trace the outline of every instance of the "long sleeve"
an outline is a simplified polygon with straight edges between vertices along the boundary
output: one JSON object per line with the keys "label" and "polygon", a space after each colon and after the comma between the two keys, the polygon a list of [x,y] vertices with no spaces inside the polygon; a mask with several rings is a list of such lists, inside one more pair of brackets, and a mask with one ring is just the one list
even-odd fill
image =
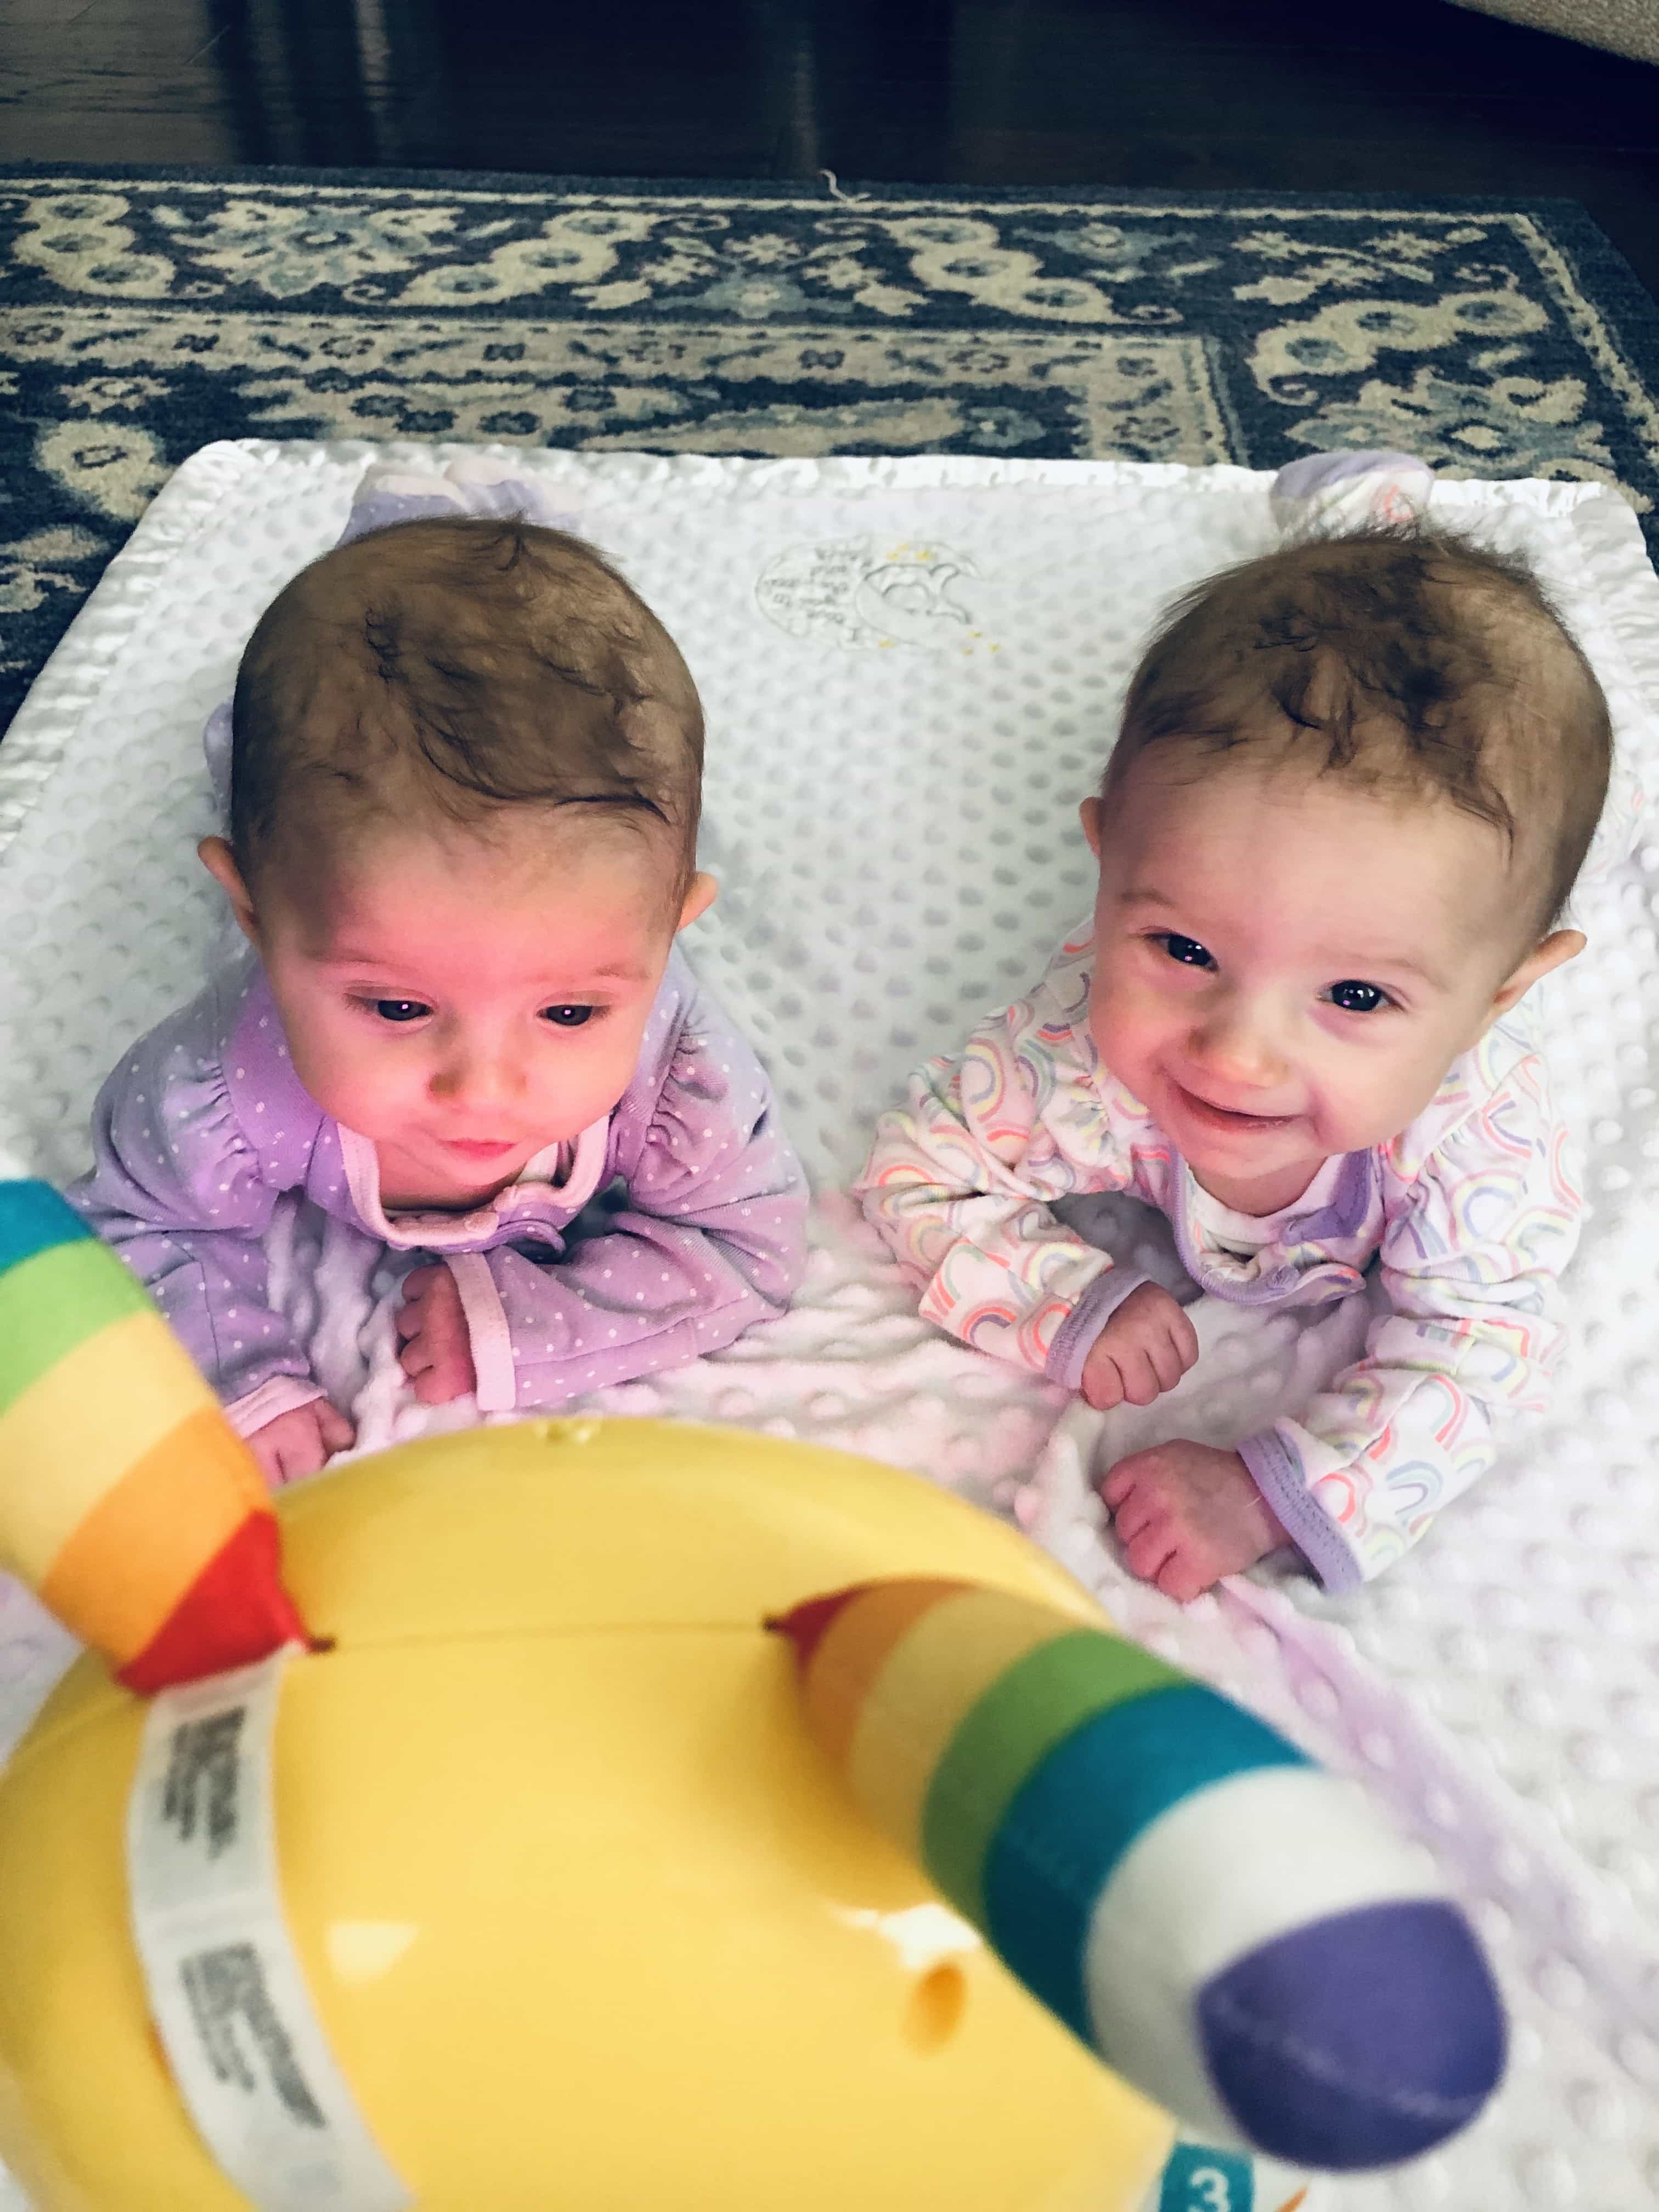
{"label": "long sleeve", "polygon": [[1548,1112],[1539,1062],[1528,1057],[1480,1109],[1466,1115],[1425,1163],[1385,1229],[1379,1257],[1388,1309],[1369,1331],[1365,1354],[1296,1421],[1284,1420],[1240,1448],[1254,1479],[1327,1587],[1340,1590],[1376,1576],[1419,1539],[1442,1506],[1467,1489],[1492,1462],[1506,1421],[1544,1410],[1565,1334],[1559,1278],[1577,1243],[1581,1202],[1565,1158],[1565,1134]]}
{"label": "long sleeve", "polygon": [[775,1120],[768,1081],[750,1047],[700,993],[686,1011],[655,1095],[641,1105],[624,1099],[613,1164],[623,1190],[603,1200],[604,1224],[592,1234],[574,1228],[562,1255],[539,1257],[508,1244],[447,1260],[463,1298],[483,1409],[551,1408],[584,1392],[635,1378],[726,1347],[755,1323],[782,1313],[805,1269],[805,1177]]}
{"label": "long sleeve", "polygon": [[1112,1310],[1144,1278],[1114,1263],[1055,1217],[1052,1202],[1079,1191],[1123,1190],[1132,1182],[1131,1154],[1094,1079],[1094,1057],[1046,984],[980,1025],[959,1060],[935,1059],[910,1078],[907,1104],[882,1116],[873,1149],[853,1188],[866,1214],[921,1291],[921,1316],[970,1345],[1077,1389],[1087,1352]]}
{"label": "long sleeve", "polygon": [[216,981],[200,998],[132,1046],[107,1079],[94,1105],[92,1131],[94,1165],[66,1194],[91,1229],[115,1250],[155,1297],[164,1316],[245,1433],[279,1412],[321,1395],[289,1324],[269,1304],[264,1237],[278,1196],[238,1123],[216,1040],[224,1031],[229,984]]}

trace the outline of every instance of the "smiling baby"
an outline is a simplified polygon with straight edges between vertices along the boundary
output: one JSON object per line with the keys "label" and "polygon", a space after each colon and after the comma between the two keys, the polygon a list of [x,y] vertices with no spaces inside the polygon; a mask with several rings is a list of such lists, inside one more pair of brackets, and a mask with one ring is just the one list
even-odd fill
{"label": "smiling baby", "polygon": [[1131,1569],[1183,1600],[1289,1542],[1333,1589],[1376,1574],[1491,1463],[1503,1424],[1542,1407],[1563,1334],[1558,1279],[1577,1242],[1579,1204],[1525,994],[1584,944],[1561,917],[1605,799],[1612,744],[1607,708],[1592,671],[1529,573],[1510,560],[1448,535],[1406,528],[1291,546],[1209,580],[1176,606],[1139,663],[1100,790],[1081,809],[1099,876],[1092,920],[1058,951],[1037,987],[912,1079],[906,1106],[885,1116],[858,1187],[866,1212],[922,1291],[922,1314],[963,1340],[1060,1382],[1099,1407],[1152,1402],[1194,1363],[1198,1341],[1177,1300],[1084,1241],[1053,1209],[1075,1193],[1125,1191],[1169,1217],[1187,1271],[1206,1291],[1246,1306],[1311,1305],[1356,1293],[1375,1265],[1387,1303],[1360,1358],[1298,1420],[1279,1419],[1228,1451],[1180,1438],[1119,1461],[1101,1486]]}

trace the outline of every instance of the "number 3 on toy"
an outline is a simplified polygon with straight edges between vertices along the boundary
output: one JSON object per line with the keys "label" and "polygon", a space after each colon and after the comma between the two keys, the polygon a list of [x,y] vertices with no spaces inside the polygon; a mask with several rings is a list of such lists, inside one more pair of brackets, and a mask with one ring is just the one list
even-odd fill
{"label": "number 3 on toy", "polygon": [[1188,2179],[1188,2203],[1194,2212],[1239,2212],[1227,2176],[1217,2166],[1207,2165],[1193,2170]]}
{"label": "number 3 on toy", "polygon": [[[1265,2180],[1250,2158],[1205,2145],[1177,2142],[1164,2169],[1155,2203],[1147,2204],[1145,2212],[1305,2212],[1306,2191],[1297,2187],[1287,2201],[1281,2203],[1271,2181],[1266,2181],[1271,2201],[1262,2198],[1259,2184]],[[1280,2189],[1290,2177],[1281,2177]]]}

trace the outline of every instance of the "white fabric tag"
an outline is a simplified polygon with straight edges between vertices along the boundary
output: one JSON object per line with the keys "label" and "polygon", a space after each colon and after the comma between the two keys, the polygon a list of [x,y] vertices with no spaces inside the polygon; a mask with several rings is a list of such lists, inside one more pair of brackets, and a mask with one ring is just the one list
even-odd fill
{"label": "white fabric tag", "polygon": [[415,2200],[379,2150],[327,2044],[283,1915],[275,1850],[270,1753],[285,1650],[258,1664],[160,1693],[149,1705],[127,1822],[127,1858],[134,1932],[155,2020],[179,2091],[212,2156],[258,2212],[404,2212]]}

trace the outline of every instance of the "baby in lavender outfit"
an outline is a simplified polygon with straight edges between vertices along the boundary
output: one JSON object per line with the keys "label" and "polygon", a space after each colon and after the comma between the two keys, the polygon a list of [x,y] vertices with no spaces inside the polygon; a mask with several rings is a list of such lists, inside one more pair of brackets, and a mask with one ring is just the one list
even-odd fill
{"label": "baby in lavender outfit", "polygon": [[419,1260],[401,1285],[401,1364],[424,1404],[475,1393],[480,1410],[538,1409],[715,1351],[785,1306],[804,1267],[805,1184],[753,1052],[697,985],[674,941],[715,895],[695,861],[704,727],[696,686],[672,638],[625,581],[580,539],[507,515],[447,514],[444,498],[414,501],[414,518],[360,534],[393,501],[288,586],[261,620],[241,661],[234,703],[228,833],[199,847],[251,949],[123,1057],[94,1108],[94,1168],[69,1195],[154,1294],[274,1483],[311,1473],[354,1437],[270,1294],[264,1237],[286,1193]]}

